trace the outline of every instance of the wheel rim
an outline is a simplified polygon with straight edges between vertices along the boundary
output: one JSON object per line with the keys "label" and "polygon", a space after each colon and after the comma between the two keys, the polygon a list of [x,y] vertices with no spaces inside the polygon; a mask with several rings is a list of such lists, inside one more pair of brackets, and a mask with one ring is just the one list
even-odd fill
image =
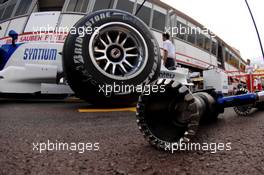
{"label": "wheel rim", "polygon": [[139,75],[143,70],[147,62],[148,54],[148,50],[147,45],[142,35],[133,27],[127,24],[120,22],[112,22],[103,25],[96,29],[96,30],[91,37],[89,44],[89,53],[92,61],[95,67],[104,75],[110,78],[117,80],[125,80],[133,78]]}
{"label": "wheel rim", "polygon": [[[238,115],[242,116],[246,116],[250,114],[251,110],[253,107],[253,105],[244,105],[242,106],[236,106],[235,105],[234,110]],[[247,89],[242,88],[238,90],[235,95],[240,95],[249,93]]]}

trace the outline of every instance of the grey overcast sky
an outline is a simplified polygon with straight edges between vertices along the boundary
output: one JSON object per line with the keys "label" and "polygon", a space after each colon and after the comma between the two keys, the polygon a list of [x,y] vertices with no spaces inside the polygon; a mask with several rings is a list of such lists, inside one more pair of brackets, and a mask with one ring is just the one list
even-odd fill
{"label": "grey overcast sky", "polygon": [[[244,59],[251,59],[261,64],[264,63],[261,52],[256,32],[252,21],[244,0],[161,0],[179,10],[198,21],[200,23],[212,31],[230,45],[241,51],[241,54]],[[261,37],[264,46],[264,0],[248,0],[257,24]]]}

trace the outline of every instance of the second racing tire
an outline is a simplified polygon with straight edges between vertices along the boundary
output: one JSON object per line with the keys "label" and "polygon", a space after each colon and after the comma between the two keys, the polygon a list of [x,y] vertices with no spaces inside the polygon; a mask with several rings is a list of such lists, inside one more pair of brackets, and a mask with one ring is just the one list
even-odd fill
{"label": "second racing tire", "polygon": [[[252,110],[253,106],[254,105],[244,105],[242,106],[236,106],[235,105],[234,110],[238,116],[248,116]],[[249,91],[247,89],[243,88],[239,89],[238,90],[235,94],[236,95],[241,95],[249,93]]]}
{"label": "second racing tire", "polygon": [[138,95],[134,87],[140,85],[144,86],[152,82],[157,79],[159,74],[161,61],[159,47],[158,43],[146,25],[139,19],[131,14],[122,11],[109,9],[95,12],[82,18],[75,24],[74,29],[79,32],[70,32],[65,42],[63,50],[63,67],[69,84],[78,97],[94,104],[105,105],[126,105],[137,101]]}

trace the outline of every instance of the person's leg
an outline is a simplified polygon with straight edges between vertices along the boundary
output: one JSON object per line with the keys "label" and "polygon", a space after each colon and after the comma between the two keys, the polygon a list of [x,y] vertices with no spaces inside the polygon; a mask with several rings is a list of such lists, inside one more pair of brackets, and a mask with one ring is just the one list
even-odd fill
{"label": "person's leg", "polygon": [[251,86],[252,88],[251,79],[251,75],[249,73],[247,76],[247,88],[251,93]]}
{"label": "person's leg", "polygon": [[166,62],[165,67],[170,70],[172,68],[175,66],[175,61],[171,58],[167,58]]}

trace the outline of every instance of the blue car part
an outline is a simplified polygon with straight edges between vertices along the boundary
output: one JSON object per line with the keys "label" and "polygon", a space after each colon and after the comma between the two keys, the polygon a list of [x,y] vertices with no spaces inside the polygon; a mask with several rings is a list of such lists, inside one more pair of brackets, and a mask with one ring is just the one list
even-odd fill
{"label": "blue car part", "polygon": [[0,71],[3,70],[3,69],[8,61],[16,50],[18,50],[16,49],[22,45],[23,44],[14,44],[16,45],[10,44],[7,44],[3,45],[0,49]]}

